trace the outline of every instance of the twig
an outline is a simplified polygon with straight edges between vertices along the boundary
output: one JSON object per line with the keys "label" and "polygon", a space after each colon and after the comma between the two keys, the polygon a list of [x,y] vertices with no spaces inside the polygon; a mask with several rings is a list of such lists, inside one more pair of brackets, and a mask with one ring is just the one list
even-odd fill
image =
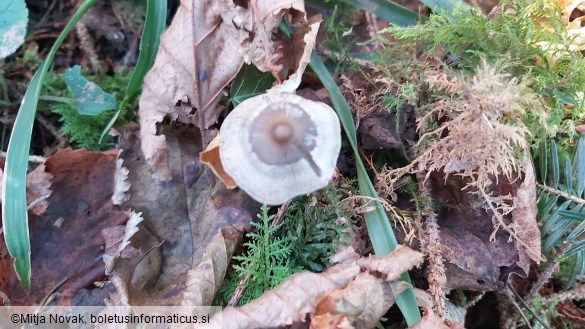
{"label": "twig", "polygon": [[540,322],[543,327],[547,329],[551,329],[532,309],[516,291],[508,281],[504,290],[506,294],[511,300],[513,304],[518,310],[520,314],[530,328],[532,328],[529,323],[522,310],[516,302],[516,299],[521,303],[524,308],[528,310],[537,321]]}
{"label": "twig", "polygon": [[525,296],[524,300],[528,305],[532,300],[533,298],[550,279],[554,273],[558,270],[558,262],[554,261],[549,263],[538,279],[533,285],[529,293]]}
{"label": "twig", "polygon": [[584,300],[585,298],[585,283],[581,283],[573,287],[571,290],[563,292],[558,293],[552,296],[546,298],[546,301],[550,303],[552,300],[558,298],[559,303],[560,303],[571,300]]}
{"label": "twig", "polygon": [[421,249],[424,248],[429,264],[427,280],[429,284],[429,291],[433,298],[433,309],[437,315],[443,319],[445,314],[445,286],[447,282],[445,271],[444,261],[441,252],[441,241],[436,216],[431,206],[431,201],[430,194],[425,182],[425,175],[422,171],[417,174],[418,186],[422,209],[419,210],[420,217],[424,217],[426,225],[426,232],[427,245],[421,244]]}
{"label": "twig", "polygon": [[466,309],[468,309],[472,307],[480,301],[485,295],[486,291],[480,291],[479,293],[470,300],[465,303],[462,307]]}
{"label": "twig", "polygon": [[[30,155],[29,156],[28,162],[35,163],[44,163],[46,160],[46,158],[40,156]],[[3,151],[1,152],[0,153],[0,159],[6,159],[6,157],[7,153]]]}
{"label": "twig", "polygon": [[580,198],[563,191],[554,188],[538,183],[536,183],[537,187],[538,187],[543,190],[550,193],[561,196],[569,200],[579,204],[585,204],[585,199]]}
{"label": "twig", "polygon": [[100,71],[100,67],[97,53],[95,49],[93,39],[89,33],[85,24],[81,21],[75,25],[75,30],[80,42],[80,47],[83,52],[88,56],[93,73],[97,73]]}

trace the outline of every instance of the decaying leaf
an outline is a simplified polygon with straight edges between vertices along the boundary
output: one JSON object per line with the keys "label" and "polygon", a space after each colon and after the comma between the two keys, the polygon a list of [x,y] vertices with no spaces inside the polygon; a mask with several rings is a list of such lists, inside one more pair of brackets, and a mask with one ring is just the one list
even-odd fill
{"label": "decaying leaf", "polygon": [[423,311],[423,316],[422,320],[413,326],[409,327],[411,329],[465,329],[463,325],[454,321],[448,320],[444,321],[438,316],[429,308],[424,308]]}
{"label": "decaying leaf", "polygon": [[139,111],[143,152],[149,164],[154,166],[154,174],[167,180],[171,178],[168,163],[167,141],[157,130],[157,125],[167,116],[172,120],[194,124],[205,130],[215,123],[221,110],[217,105],[221,92],[235,76],[244,62],[253,63],[262,71],[269,71],[278,77],[283,68],[275,63],[283,55],[274,43],[272,36],[284,15],[288,13],[294,22],[304,22],[304,2],[300,0],[259,1],[241,6],[232,1],[196,1],[182,0],[179,8],[170,27],[161,37],[161,43],[154,66],[145,78]]}
{"label": "decaying leaf", "polygon": [[395,297],[395,293],[406,288],[396,281],[401,273],[421,263],[423,259],[422,254],[406,247],[402,247],[379,259],[368,258],[336,265],[319,274],[308,272],[298,273],[287,278],[281,284],[249,303],[239,308],[228,307],[212,320],[211,328],[268,328],[288,325],[299,322],[304,322],[307,314],[322,315],[332,312],[343,317],[329,316],[321,317],[318,321],[331,322],[347,325],[345,318],[358,328],[367,327],[381,311],[381,305],[389,304]]}
{"label": "decaying leaf", "polygon": [[241,238],[241,233],[233,227],[227,227],[219,230],[208,245],[203,257],[197,267],[189,271],[188,276],[187,286],[183,294],[183,298],[181,304],[187,306],[203,306],[212,305],[212,301],[224,278],[229,265],[229,262]]}
{"label": "decaying leaf", "polygon": [[[124,150],[120,156],[129,172],[128,177],[131,186],[128,192],[131,198],[121,207],[142,213],[143,221],[137,225],[139,229],[131,239],[131,246],[140,251],[135,257],[113,259],[112,282],[117,293],[110,296],[112,303],[139,305],[173,305],[193,303],[197,300],[208,301],[213,295],[213,287],[221,282],[234,249],[258,209],[258,205],[239,191],[226,189],[219,180],[215,180],[213,175],[196,156],[200,150],[200,134],[192,127],[174,127],[171,132],[163,131],[168,142],[169,161],[172,180],[163,180],[149,174],[149,166],[141,155],[141,141],[136,131],[129,130],[122,133],[119,143]],[[210,287],[202,284],[197,291],[190,282],[211,279]]]}
{"label": "decaying leaf", "polygon": [[[460,323],[464,323],[467,312],[467,309],[456,305],[447,299],[445,302],[444,317],[445,319]],[[432,309],[434,305],[434,299],[432,295],[427,292],[421,289],[415,288],[414,290],[417,304],[422,308]]]}
{"label": "decaying leaf", "polygon": [[201,162],[208,166],[213,172],[217,177],[219,177],[228,189],[232,189],[238,186],[237,185],[231,176],[228,175],[223,168],[219,154],[220,139],[220,135],[217,135],[209,144],[204,151],[199,154]]}
{"label": "decaying leaf", "polygon": [[129,219],[125,227],[125,231],[122,242],[120,244],[118,249],[118,253],[121,254],[126,247],[130,244],[130,240],[138,230],[138,224],[142,222],[143,218],[141,217],[142,213],[138,213],[131,211],[129,213],[128,211]]}
{"label": "decaying leaf", "polygon": [[50,188],[53,176],[45,170],[45,165],[41,164],[27,175],[26,186],[28,207],[34,214],[39,215],[45,212],[48,206],[48,199],[52,192]]}
{"label": "decaying leaf", "polygon": [[[112,199],[114,205],[120,205],[129,200],[129,196],[125,193],[130,189],[130,183],[127,181],[129,170],[123,166],[123,159],[118,158],[116,162],[116,169],[114,179],[115,177],[114,191]],[[122,150],[118,150],[118,156],[119,157]]]}
{"label": "decaying leaf", "polygon": [[537,212],[536,181],[533,167],[529,155],[525,155],[523,166],[524,175],[522,184],[516,191],[514,198],[514,203],[515,207],[511,214],[516,229],[516,233],[520,240],[525,243],[522,244],[515,240],[516,247],[518,251],[518,265],[527,273],[529,269],[531,260],[535,261],[538,264],[542,258],[541,251],[541,234],[536,219]]}
{"label": "decaying leaf", "polygon": [[308,22],[294,32],[292,38],[291,37],[293,43],[297,38],[303,40],[304,44],[302,48],[303,50],[300,57],[295,63],[296,70],[293,74],[289,76],[287,80],[275,86],[266,92],[287,92],[291,93],[297,90],[301,82],[302,75],[310,61],[311,54],[315,46],[316,39],[320,24],[322,20],[321,16],[313,16],[308,21]]}
{"label": "decaying leaf", "polygon": [[395,303],[396,297],[410,286],[402,281],[395,281],[387,282],[366,272],[362,272],[345,288],[333,291],[325,296],[316,304],[312,318],[311,327],[316,328],[326,328],[313,322],[321,323],[323,318],[329,320],[332,315],[337,316],[341,316],[347,320],[355,328],[359,328],[368,329],[373,327],[392,305]]}
{"label": "decaying leaf", "polygon": [[49,296],[56,305],[68,305],[72,297],[82,288],[92,286],[94,281],[104,280],[104,267],[101,257],[105,242],[100,232],[105,228],[123,224],[127,219],[126,213],[115,209],[111,201],[113,188],[116,151],[94,152],[79,150],[65,149],[48,158],[45,163],[45,173],[52,176],[52,194],[47,200],[49,205],[46,211],[41,215],[30,214],[30,233],[32,269],[32,282],[30,295],[23,290],[11,269],[5,272],[8,276],[4,291],[9,292],[12,305],[39,305]]}

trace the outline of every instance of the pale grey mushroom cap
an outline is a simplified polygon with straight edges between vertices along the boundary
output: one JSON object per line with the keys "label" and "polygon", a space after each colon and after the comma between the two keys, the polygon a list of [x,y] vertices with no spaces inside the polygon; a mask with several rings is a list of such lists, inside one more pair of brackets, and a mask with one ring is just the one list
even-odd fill
{"label": "pale grey mushroom cap", "polygon": [[[312,101],[296,95],[287,93],[269,93],[250,98],[241,103],[227,116],[220,129],[221,140],[220,145],[220,158],[224,169],[244,191],[257,201],[270,205],[279,205],[299,195],[306,194],[325,187],[333,175],[341,146],[340,123],[334,110],[324,103]],[[287,137],[291,137],[294,143],[289,144]]]}

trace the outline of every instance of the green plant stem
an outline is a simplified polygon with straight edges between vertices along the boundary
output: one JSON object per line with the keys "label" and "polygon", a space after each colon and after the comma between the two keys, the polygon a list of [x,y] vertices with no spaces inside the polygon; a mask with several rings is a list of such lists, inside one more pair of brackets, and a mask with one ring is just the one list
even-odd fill
{"label": "green plant stem", "polygon": [[34,121],[42,84],[58,49],[68,34],[83,15],[92,7],[96,0],[85,0],[69,21],[50,50],[47,56],[33,77],[25,94],[15,121],[7,151],[5,171],[3,178],[2,197],[2,218],[5,242],[9,253],[14,258],[14,268],[21,283],[28,291],[30,287],[31,270],[30,247],[26,193],[26,175],[28,167],[28,158]]}
{"label": "green plant stem", "polygon": [[160,37],[166,25],[167,7],[167,1],[155,0],[147,0],[147,11],[141,38],[140,51],[136,65],[129,82],[123,99],[118,109],[102,132],[99,142],[100,144],[118,119],[124,109],[136,93],[139,92],[145,76],[148,71],[153,66],[160,42]]}
{"label": "green plant stem", "polygon": [[39,97],[39,100],[44,101],[51,101],[65,103],[74,106],[76,105],[76,101],[73,99],[65,97],[53,96],[48,95],[44,95]]}

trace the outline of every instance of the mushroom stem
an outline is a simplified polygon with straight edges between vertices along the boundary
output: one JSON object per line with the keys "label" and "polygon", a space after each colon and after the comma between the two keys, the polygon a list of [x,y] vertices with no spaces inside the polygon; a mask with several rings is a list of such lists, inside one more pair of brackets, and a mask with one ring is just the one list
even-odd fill
{"label": "mushroom stem", "polygon": [[303,147],[303,145],[299,145],[295,143],[294,146],[302,153],[303,157],[309,164],[317,176],[321,177],[322,172],[314,160],[310,152]]}

